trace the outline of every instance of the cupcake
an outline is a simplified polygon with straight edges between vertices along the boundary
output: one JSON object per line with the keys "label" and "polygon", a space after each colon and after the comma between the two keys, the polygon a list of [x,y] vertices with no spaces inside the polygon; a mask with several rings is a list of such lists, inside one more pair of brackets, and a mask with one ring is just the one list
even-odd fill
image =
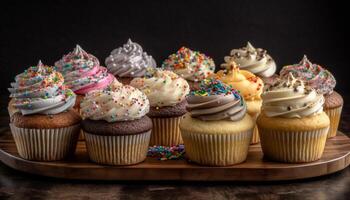
{"label": "cupcake", "polygon": [[123,85],[117,81],[112,74],[108,73],[105,67],[100,66],[99,60],[94,56],[84,51],[78,44],[75,49],[71,52],[63,56],[61,60],[57,61],[55,64],[55,69],[60,72],[61,72],[64,77],[65,81],[65,85],[73,91],[77,95],[77,99],[76,104],[74,108],[79,112],[80,102],[84,95],[91,91],[96,90],[104,89],[111,85],[119,86]]}
{"label": "cupcake", "polygon": [[91,161],[101,164],[112,165],[130,165],[140,163],[146,159],[151,134],[152,122],[150,118],[145,115],[149,112],[149,102],[145,94],[139,90],[127,85],[110,90],[99,90],[93,91],[87,94],[81,103],[81,112],[83,117],[82,126],[86,139],[87,150]]}
{"label": "cupcake", "polygon": [[191,90],[199,89],[199,85],[201,81],[213,74],[215,69],[215,65],[213,59],[197,51],[193,51],[185,47],[181,47],[176,53],[171,55],[163,62],[162,67],[163,69],[172,71],[174,72],[183,78],[188,81]]}
{"label": "cupcake", "polygon": [[183,143],[180,132],[179,127],[180,120],[186,112],[186,96],[189,92],[189,85],[185,80],[171,71],[155,70],[150,73],[148,77],[140,78],[136,78],[131,81],[130,85],[139,89],[145,93],[149,99],[151,108],[148,116],[152,119],[153,125],[152,135],[150,145],[158,145],[169,146],[181,144]]}
{"label": "cupcake", "polygon": [[225,62],[229,63],[232,61],[236,62],[239,65],[240,69],[249,71],[262,78],[265,84],[273,84],[278,76],[275,74],[276,70],[276,64],[272,57],[267,53],[267,51],[261,48],[255,48],[248,42],[246,47],[231,50],[230,55],[225,57]]}
{"label": "cupcake", "polygon": [[308,85],[313,88],[319,93],[325,96],[325,102],[323,108],[324,111],[328,116],[330,120],[330,126],[328,134],[328,138],[336,136],[340,119],[342,109],[343,105],[343,98],[334,90],[336,83],[334,76],[327,70],[317,64],[314,64],[309,61],[305,55],[301,62],[297,64],[285,66],[280,72],[280,76],[285,79],[291,72],[295,78],[296,77],[304,81]]}
{"label": "cupcake", "polygon": [[79,133],[81,117],[71,109],[74,105],[76,96],[70,89],[66,89],[63,84],[64,82],[63,76],[58,72],[54,71],[52,67],[44,66],[40,61],[37,66],[33,66],[23,72],[15,77],[15,82],[11,83],[11,88],[9,88],[10,96],[12,99],[12,106],[19,111],[14,113],[11,116],[10,128],[16,144],[19,155],[23,158],[28,160],[43,161],[49,161],[62,160],[74,152]]}
{"label": "cupcake", "polygon": [[324,97],[309,86],[305,86],[302,80],[294,78],[291,73],[284,79],[280,79],[272,86],[268,86],[262,96],[263,101],[262,108],[262,112],[257,119],[257,123],[259,131],[263,153],[266,158],[276,161],[292,163],[296,163],[311,162],[320,159],[324,150],[325,145],[330,122],[328,116],[323,110]]}
{"label": "cupcake", "polygon": [[133,78],[142,77],[144,76],[148,68],[156,68],[156,63],[152,56],[148,55],[147,53],[143,51],[142,47],[137,43],[133,42],[129,39],[123,46],[113,50],[110,55],[105,59],[105,63],[107,67],[109,72],[113,74],[116,78],[124,84],[129,84]]}
{"label": "cupcake", "polygon": [[243,99],[238,92],[227,85],[218,80],[212,79],[205,79],[200,86],[200,90],[192,91],[187,98],[188,103],[187,110],[189,111],[181,121],[180,128],[186,149],[186,154],[191,161],[202,165],[219,166],[225,166],[237,164],[245,161],[248,153],[248,149],[252,136],[254,125],[252,118],[246,112],[246,105]]}
{"label": "cupcake", "polygon": [[[225,70],[221,70],[216,73],[215,77],[239,92],[244,99],[246,103],[247,107],[247,113],[251,116],[254,121],[256,120],[260,112],[262,102],[261,97],[263,90],[264,84],[262,80],[258,77],[252,73],[248,71],[239,69],[234,61],[229,62],[221,65],[227,69]],[[251,144],[255,144],[259,142],[259,136],[257,126],[255,126],[252,139]]]}

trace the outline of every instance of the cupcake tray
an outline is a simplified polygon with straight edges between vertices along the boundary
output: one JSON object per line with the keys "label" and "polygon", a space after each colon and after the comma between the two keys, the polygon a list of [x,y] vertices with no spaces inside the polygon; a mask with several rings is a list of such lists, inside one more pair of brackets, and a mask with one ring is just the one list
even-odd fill
{"label": "cupcake tray", "polygon": [[16,146],[11,134],[8,133],[0,137],[0,159],[3,163],[12,168],[21,171],[33,174],[51,177],[70,179],[93,180],[168,180],[191,181],[265,181],[288,180],[301,179],[320,176],[333,173],[341,170],[350,165],[350,138],[339,131],[336,137],[327,140],[325,150],[322,158],[318,161],[310,163],[290,164],[274,162],[264,160],[260,145],[258,144],[250,146],[248,156],[246,162],[237,165],[226,167],[215,167],[201,166],[182,160],[173,160],[161,161],[154,158],[148,158],[143,162],[139,164],[130,166],[107,166],[95,164],[89,161],[84,142],[78,141],[77,149],[74,156],[65,161],[55,162],[42,162],[28,161],[19,157],[17,151]]}

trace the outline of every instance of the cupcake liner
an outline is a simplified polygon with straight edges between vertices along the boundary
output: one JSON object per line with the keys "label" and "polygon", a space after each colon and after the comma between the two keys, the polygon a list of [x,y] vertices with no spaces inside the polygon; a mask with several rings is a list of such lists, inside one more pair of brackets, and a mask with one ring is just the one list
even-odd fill
{"label": "cupcake liner", "polygon": [[225,166],[237,164],[245,161],[248,153],[248,149],[252,136],[252,130],[237,133],[227,134],[202,134],[187,132],[183,130],[181,133],[185,144],[186,150],[186,155],[191,161],[202,165],[217,166]]}
{"label": "cupcake liner", "polygon": [[264,129],[259,127],[259,132],[261,140],[261,144],[264,155],[267,158],[276,161],[291,163],[298,163],[311,162],[320,159],[323,153],[327,137],[328,127],[320,129],[307,131],[288,131],[272,130]]}
{"label": "cupcake liner", "polygon": [[256,144],[260,142],[259,132],[258,129],[257,125],[255,125],[253,130],[252,139],[250,143],[251,144]]}
{"label": "cupcake liner", "polygon": [[340,107],[328,109],[324,109],[324,111],[328,116],[330,120],[330,127],[328,133],[328,138],[330,138],[336,136],[337,134],[339,124],[342,110],[342,106],[340,106]]}
{"label": "cupcake liner", "polygon": [[259,113],[255,113],[253,114],[249,114],[254,121],[255,126],[254,127],[253,132],[252,139],[250,144],[256,144],[260,142],[260,136],[259,138],[258,128],[256,124],[257,117],[259,116]]}
{"label": "cupcake liner", "polygon": [[80,132],[78,139],[80,141],[84,141],[85,139],[84,131],[81,129]]}
{"label": "cupcake liner", "polygon": [[28,160],[41,161],[52,161],[61,160],[65,158],[71,154],[74,154],[76,146],[80,128],[80,124],[61,128],[49,129],[39,129],[17,128],[14,124],[10,123],[11,132],[14,138],[19,155],[23,158]]}
{"label": "cupcake liner", "polygon": [[151,135],[151,130],[140,134],[130,135],[108,136],[97,135],[89,133],[84,131],[86,142],[87,149],[89,156],[92,161],[100,164],[113,165],[130,165],[139,163],[145,160],[148,151],[149,143]]}
{"label": "cupcake liner", "polygon": [[181,144],[183,144],[183,142],[180,131],[179,126],[179,124],[183,116],[179,116],[181,117],[163,118],[151,118],[153,123],[152,134],[151,138],[150,143],[151,146],[155,145],[170,146]]}

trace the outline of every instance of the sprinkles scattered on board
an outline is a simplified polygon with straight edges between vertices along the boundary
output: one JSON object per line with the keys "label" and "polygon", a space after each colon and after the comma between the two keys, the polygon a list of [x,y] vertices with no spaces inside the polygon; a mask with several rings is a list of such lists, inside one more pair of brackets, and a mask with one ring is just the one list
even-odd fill
{"label": "sprinkles scattered on board", "polygon": [[155,158],[159,160],[165,161],[166,160],[179,160],[184,159],[185,149],[184,145],[182,144],[174,146],[167,147],[169,146],[153,146],[149,147],[147,155],[149,157]]}

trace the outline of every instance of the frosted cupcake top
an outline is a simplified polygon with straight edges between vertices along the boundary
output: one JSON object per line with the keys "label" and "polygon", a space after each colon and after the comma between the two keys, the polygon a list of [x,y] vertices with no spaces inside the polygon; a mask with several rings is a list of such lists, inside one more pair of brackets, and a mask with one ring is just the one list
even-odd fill
{"label": "frosted cupcake top", "polygon": [[336,84],[336,81],[333,75],[327,70],[321,67],[320,65],[311,63],[307,58],[305,54],[303,58],[300,62],[300,63],[283,67],[281,71],[280,72],[280,76],[283,78],[287,77],[290,73],[292,73],[294,77],[298,78],[302,80],[308,85],[315,89],[318,93],[324,94],[328,94],[332,93],[334,88]]}
{"label": "frosted cupcake top", "polygon": [[263,102],[262,109],[265,114],[269,117],[299,118],[305,117],[317,114],[323,111],[324,98],[322,94],[318,94],[314,89],[308,86],[305,86],[303,81],[295,78],[291,73],[285,79],[281,79],[277,80],[275,84],[271,86],[267,86],[262,96]]}
{"label": "frosted cupcake top", "polygon": [[114,78],[112,74],[107,73],[107,68],[100,66],[98,59],[92,55],[84,51],[78,44],[75,49],[71,52],[63,56],[62,59],[56,62],[55,65],[56,70],[62,73],[64,77],[66,86],[73,90],[77,94],[85,94],[91,91],[105,88],[111,84],[121,84]]}
{"label": "frosted cupcake top", "polygon": [[209,57],[197,51],[193,51],[185,47],[181,47],[176,53],[169,56],[162,64],[162,68],[168,70],[173,71],[180,76],[187,80],[197,82],[202,80],[213,74],[215,69],[215,65],[213,60]]}
{"label": "frosted cupcake top", "polygon": [[105,63],[107,67],[109,72],[116,76],[121,77],[142,77],[145,75],[147,67],[156,68],[156,63],[152,56],[148,55],[147,53],[143,51],[142,47],[137,43],[133,42],[129,39],[123,46],[113,50],[110,55],[105,59]]}
{"label": "frosted cupcake top", "polygon": [[261,95],[263,91],[264,84],[262,80],[258,77],[252,73],[246,70],[241,70],[239,69],[234,61],[230,62],[221,65],[227,69],[225,70],[221,70],[217,72],[215,77],[223,82],[228,85],[237,90],[238,90],[245,100],[257,100],[261,99]]}
{"label": "frosted cupcake top", "polygon": [[189,93],[189,86],[186,80],[185,80],[174,73],[170,71],[157,69],[150,71],[149,75],[143,78],[136,78],[131,81],[130,85],[134,87],[138,88],[146,94],[149,100],[152,107],[158,107],[173,106],[185,100],[186,95]]}
{"label": "frosted cupcake top", "polygon": [[65,111],[73,107],[75,103],[76,96],[70,89],[66,89],[63,85],[64,81],[62,74],[53,70],[53,67],[45,66],[39,61],[38,65],[30,67],[22,73],[17,75],[15,78],[15,82],[11,82],[11,88],[8,89],[11,94],[10,95],[11,98],[15,98],[15,103],[12,105],[16,108],[24,115],[37,114],[57,114]]}
{"label": "frosted cupcake top", "polygon": [[84,118],[88,118],[92,120],[104,120],[108,122],[125,121],[134,120],[139,119],[146,115],[149,111],[149,102],[145,94],[139,90],[130,86],[126,85],[108,90],[96,90],[89,93],[85,96],[81,103],[81,113]]}
{"label": "frosted cupcake top", "polygon": [[231,50],[230,55],[231,56],[226,56],[224,59],[226,63],[230,63],[232,61],[236,62],[239,66],[241,69],[249,71],[259,76],[264,77],[268,77],[272,76],[275,72],[276,70],[276,66],[275,62],[269,54],[267,54],[267,51],[263,49],[259,48],[255,48],[248,42],[246,47]]}
{"label": "frosted cupcake top", "polygon": [[187,98],[188,104],[187,109],[190,113],[193,118],[197,118],[201,120],[207,121],[224,120],[236,121],[240,120],[245,116],[246,112],[246,105],[243,99],[236,90],[218,80],[212,79],[206,79],[202,81],[200,86],[200,90],[193,91],[189,94]]}

